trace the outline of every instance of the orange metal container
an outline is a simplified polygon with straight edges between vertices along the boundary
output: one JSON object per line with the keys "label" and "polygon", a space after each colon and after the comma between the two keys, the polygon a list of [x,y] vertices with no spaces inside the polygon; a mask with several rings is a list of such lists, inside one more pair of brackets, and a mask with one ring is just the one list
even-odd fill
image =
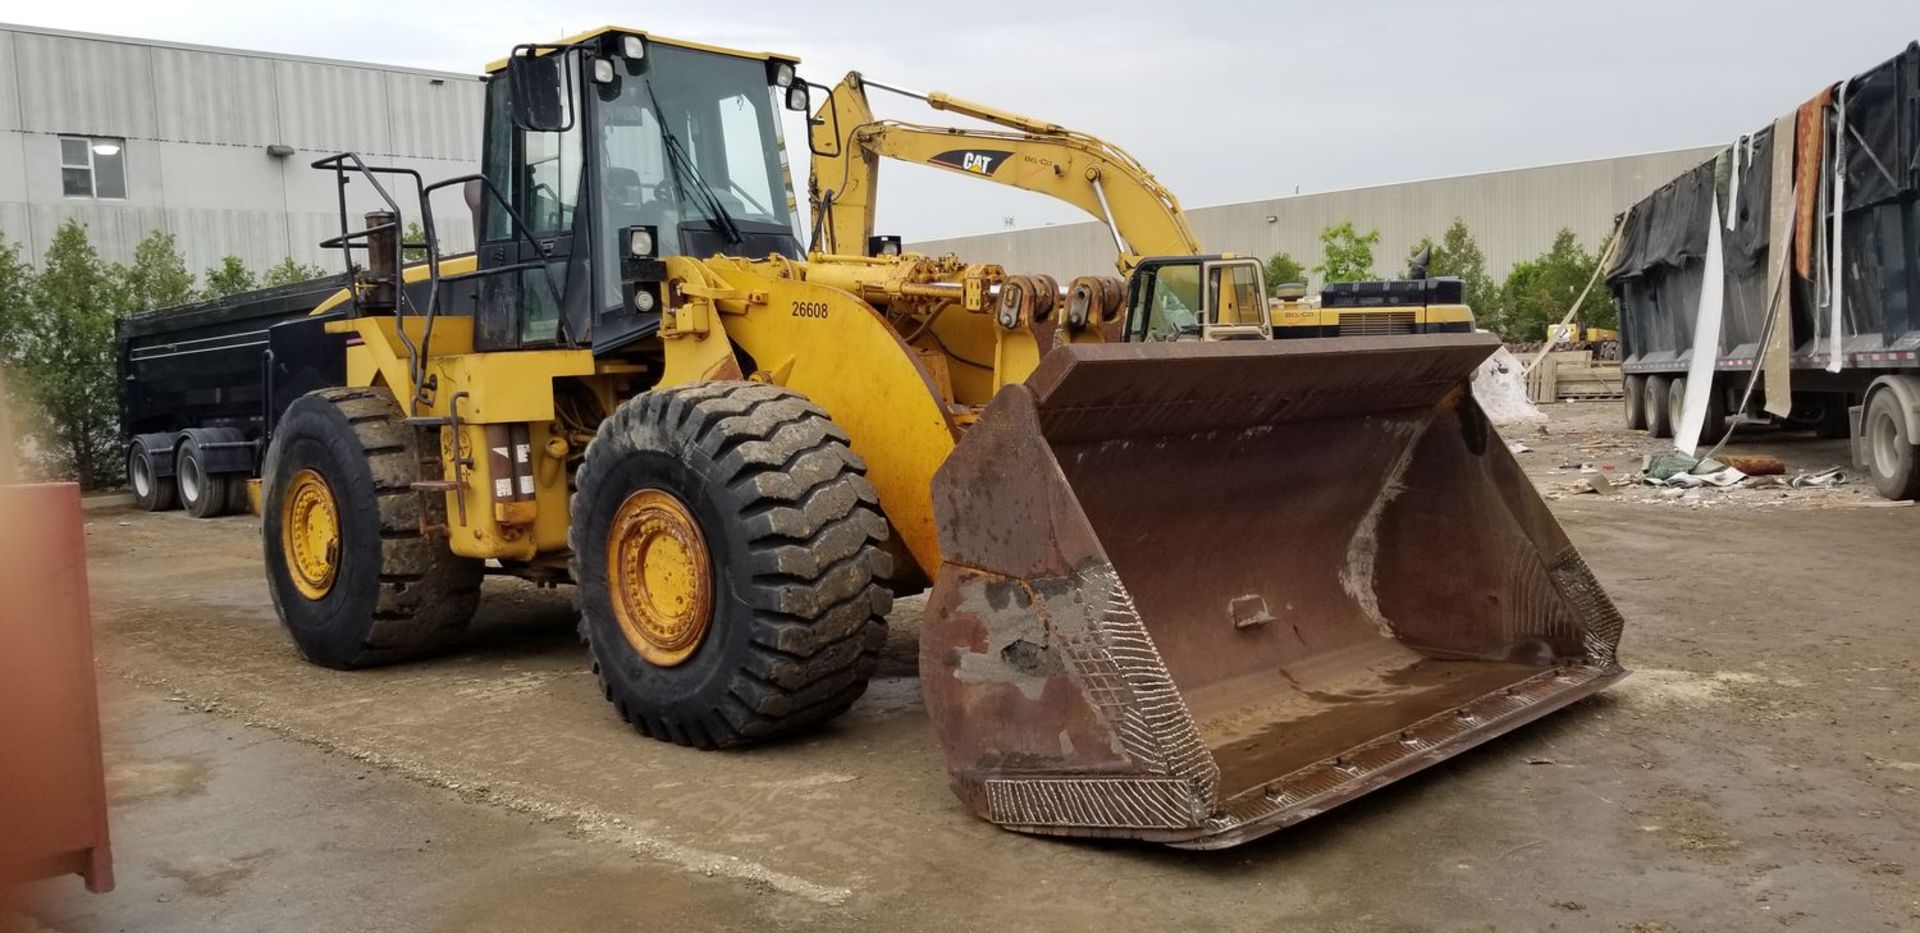
{"label": "orange metal container", "polygon": [[79,489],[71,484],[0,485],[0,893],[28,881],[70,873],[82,874],[88,889],[101,894],[113,886]]}

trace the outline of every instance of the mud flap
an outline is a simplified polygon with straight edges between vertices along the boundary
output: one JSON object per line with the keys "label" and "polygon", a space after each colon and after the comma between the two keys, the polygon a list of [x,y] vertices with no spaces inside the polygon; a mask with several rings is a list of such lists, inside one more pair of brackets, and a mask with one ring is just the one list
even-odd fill
{"label": "mud flap", "polygon": [[1026,383],[1003,389],[936,476],[933,493],[943,555],[920,644],[923,689],[957,794],[982,817],[1014,830],[1055,834],[1132,837],[1192,847],[1230,846],[1299,821],[1583,698],[1625,675],[1614,659],[1622,620],[1466,389],[1469,376],[1498,343],[1486,334],[1259,342],[1064,345],[1049,355]]}

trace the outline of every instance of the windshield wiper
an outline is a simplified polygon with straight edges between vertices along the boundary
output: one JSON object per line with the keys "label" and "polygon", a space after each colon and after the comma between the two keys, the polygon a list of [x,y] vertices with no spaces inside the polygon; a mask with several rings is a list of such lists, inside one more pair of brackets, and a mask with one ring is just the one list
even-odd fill
{"label": "windshield wiper", "polygon": [[677,184],[691,183],[696,195],[694,199],[706,213],[711,224],[725,237],[730,245],[739,245],[745,240],[741,230],[709,184],[703,179],[671,129],[666,115],[649,81],[646,88],[654,106],[669,159]]}

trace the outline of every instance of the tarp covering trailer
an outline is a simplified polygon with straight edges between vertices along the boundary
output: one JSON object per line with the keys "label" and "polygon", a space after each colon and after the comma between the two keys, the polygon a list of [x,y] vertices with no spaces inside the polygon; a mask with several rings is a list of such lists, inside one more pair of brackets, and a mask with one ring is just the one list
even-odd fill
{"label": "tarp covering trailer", "polygon": [[[1822,91],[1782,120],[1761,128],[1634,204],[1621,218],[1620,240],[1606,273],[1619,313],[1628,426],[1666,438],[1679,423],[1685,375],[1692,364],[1714,203],[1720,204],[1724,300],[1703,442],[1718,440],[1732,415],[1764,417],[1854,440],[1854,457],[1890,499],[1920,495],[1915,441],[1920,439],[1920,195],[1920,42],[1879,65]],[[1770,320],[1784,351],[1741,411],[1738,406],[1749,377],[1766,359]]]}

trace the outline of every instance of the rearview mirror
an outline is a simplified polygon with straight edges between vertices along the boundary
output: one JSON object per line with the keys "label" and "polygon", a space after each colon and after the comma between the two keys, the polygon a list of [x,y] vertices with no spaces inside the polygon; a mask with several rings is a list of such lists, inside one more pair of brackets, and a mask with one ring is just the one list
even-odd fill
{"label": "rearview mirror", "polygon": [[572,93],[566,79],[566,53],[556,50],[547,54],[539,54],[535,46],[518,46],[509,58],[507,70],[514,124],[519,129],[534,132],[564,132],[571,128],[573,120]]}

